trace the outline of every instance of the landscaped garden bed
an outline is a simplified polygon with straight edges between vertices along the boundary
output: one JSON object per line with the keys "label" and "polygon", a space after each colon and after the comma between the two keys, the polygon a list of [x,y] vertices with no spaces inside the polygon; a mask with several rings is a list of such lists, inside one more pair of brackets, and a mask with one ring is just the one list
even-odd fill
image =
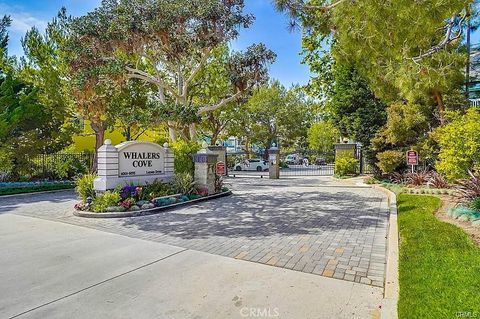
{"label": "landscaped garden bed", "polygon": [[26,193],[31,193],[47,191],[51,191],[68,189],[72,189],[75,187],[75,183],[71,181],[38,181],[36,182],[4,182],[0,183],[0,196],[5,195],[10,195]]}
{"label": "landscaped garden bed", "polygon": [[185,174],[177,174],[172,182],[167,182],[157,181],[140,186],[132,185],[125,185],[114,190],[110,190],[98,195],[95,192],[93,188],[94,175],[86,175],[78,180],[76,189],[82,201],[76,204],[74,214],[81,217],[102,218],[111,218],[141,216],[155,214],[173,208],[198,202],[217,198],[230,195],[231,191],[223,185],[222,179],[218,176],[215,186],[215,192],[209,194],[207,189],[196,186],[191,174],[183,173]]}

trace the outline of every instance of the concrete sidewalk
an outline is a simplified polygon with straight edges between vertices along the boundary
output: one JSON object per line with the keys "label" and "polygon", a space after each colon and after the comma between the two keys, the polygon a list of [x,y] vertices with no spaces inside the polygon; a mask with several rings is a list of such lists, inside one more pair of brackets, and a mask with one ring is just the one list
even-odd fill
{"label": "concrete sidewalk", "polygon": [[383,289],[376,287],[328,278],[300,272],[237,260],[148,241],[141,240],[65,224],[4,213],[0,218],[0,312],[1,318],[239,318],[372,318],[378,315],[377,307],[381,302]]}

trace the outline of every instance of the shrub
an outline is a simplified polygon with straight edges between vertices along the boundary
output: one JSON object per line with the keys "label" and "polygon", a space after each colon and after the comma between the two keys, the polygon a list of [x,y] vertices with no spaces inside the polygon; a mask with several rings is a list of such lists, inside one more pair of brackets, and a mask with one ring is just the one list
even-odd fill
{"label": "shrub", "polygon": [[223,188],[224,188],[224,184],[223,177],[219,175],[215,175],[215,180],[214,185],[215,189],[215,193],[219,193],[222,192]]}
{"label": "shrub", "polygon": [[449,188],[450,186],[446,179],[445,179],[443,175],[442,175],[437,172],[434,171],[430,173],[430,176],[428,182],[429,185],[435,188],[441,188],[439,189]]}
{"label": "shrub", "polygon": [[69,179],[79,175],[85,174],[88,170],[88,167],[77,158],[71,157],[67,157],[62,161],[55,161],[53,170],[56,177],[62,179],[69,178]]}
{"label": "shrub", "polygon": [[407,173],[406,176],[406,183],[410,186],[415,186],[413,187],[419,186],[426,185],[430,178],[430,174],[428,171],[424,170],[419,170],[413,173]]}
{"label": "shrub", "polygon": [[149,200],[157,197],[161,197],[173,194],[175,191],[173,186],[171,183],[167,183],[160,181],[154,181],[154,182],[147,184],[143,186],[142,197],[141,199],[145,199]]}
{"label": "shrub", "polygon": [[350,156],[344,155],[346,156],[341,156],[336,158],[335,162],[335,166],[334,170],[336,175],[340,176],[344,176],[353,175],[356,173],[356,169],[358,164],[358,160],[351,156]]}
{"label": "shrub", "polygon": [[468,171],[480,167],[480,113],[476,110],[471,109],[462,115],[454,113],[451,117],[452,121],[446,125],[436,130],[434,135],[440,146],[439,161],[435,167],[450,180],[468,177]]}
{"label": "shrub", "polygon": [[195,187],[195,182],[192,175],[189,173],[176,173],[174,179],[173,186],[174,184],[174,189],[176,193],[180,193],[184,195],[189,195],[194,191]]}
{"label": "shrub", "polygon": [[175,173],[187,173],[194,174],[194,168],[193,155],[200,150],[200,145],[195,142],[189,142],[181,140],[173,142],[171,146],[174,151],[175,158],[174,161],[174,167]]}
{"label": "shrub", "polygon": [[97,213],[101,212],[105,212],[108,207],[112,206],[116,206],[121,201],[121,197],[119,193],[116,191],[106,191],[101,195],[95,198],[93,202],[91,207],[93,211]]}
{"label": "shrub", "polygon": [[76,180],[76,191],[79,195],[83,202],[86,202],[87,198],[90,197],[94,199],[96,194],[95,193],[94,186],[93,184],[96,177],[96,175],[92,174],[85,174]]}
{"label": "shrub", "polygon": [[408,179],[407,174],[396,172],[395,172],[390,175],[390,180],[395,183],[400,184],[406,184],[408,183]]}
{"label": "shrub", "polygon": [[377,158],[378,162],[376,164],[384,174],[390,174],[397,170],[404,162],[404,156],[403,152],[394,150],[388,150],[377,154]]}
{"label": "shrub", "polygon": [[470,207],[471,205],[471,208],[475,210],[475,211],[480,213],[480,197],[475,198],[473,201],[472,200]]}
{"label": "shrub", "polygon": [[456,184],[455,191],[456,189],[456,194],[462,201],[467,202],[471,202],[479,197],[480,197],[480,174],[475,175],[469,171],[470,177],[471,178],[467,179],[458,180]]}

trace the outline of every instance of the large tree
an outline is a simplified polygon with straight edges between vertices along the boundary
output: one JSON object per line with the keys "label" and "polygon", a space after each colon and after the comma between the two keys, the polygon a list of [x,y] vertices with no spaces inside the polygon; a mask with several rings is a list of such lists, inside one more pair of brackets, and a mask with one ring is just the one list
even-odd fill
{"label": "large tree", "polygon": [[376,94],[390,104],[403,99],[415,104],[419,99],[429,99],[428,103],[435,104],[437,117],[443,122],[443,113],[448,106],[445,102],[445,96],[460,88],[464,79],[462,73],[467,55],[459,51],[465,25],[473,10],[471,0],[431,1],[388,1],[366,0],[361,1],[343,0],[332,1],[326,0],[276,0],[279,8],[286,11],[305,27],[304,46],[308,53],[319,53],[326,43],[330,43],[332,54],[336,60],[351,63],[366,78]]}
{"label": "large tree", "polygon": [[303,92],[298,87],[294,87],[288,90],[277,81],[273,81],[268,86],[264,86],[255,91],[242,109],[232,120],[230,128],[230,133],[242,139],[247,146],[254,144],[260,148],[267,149],[271,147],[274,142],[284,148],[300,148],[306,139],[308,129],[313,119],[313,103],[307,99]]}
{"label": "large tree", "polygon": [[1,64],[0,69],[0,151],[3,164],[9,165],[14,177],[30,173],[31,169],[29,159],[37,154],[57,152],[70,143],[72,134],[66,103],[61,94],[62,88],[59,77],[55,70],[49,69],[57,64],[46,61],[52,58],[49,54],[51,46],[41,41],[37,41],[32,38],[32,33],[28,33],[24,41],[25,49],[25,56],[19,64],[7,54],[8,35],[7,28],[10,23],[9,17],[4,17],[0,25]]}
{"label": "large tree", "polygon": [[[75,19],[71,24],[70,50],[71,54],[70,65],[73,72],[82,74],[89,73],[91,81],[79,83],[83,92],[101,87],[100,81],[139,79],[156,87],[156,95],[151,97],[170,109],[177,108],[181,110],[169,112],[175,115],[184,110],[199,115],[219,109],[240,97],[255,86],[268,81],[267,65],[275,60],[275,55],[262,44],[250,46],[245,52],[231,55],[229,62],[229,87],[218,99],[207,105],[196,105],[192,88],[204,81],[200,76],[201,72],[211,61],[211,57],[215,49],[226,44],[238,36],[240,27],[247,27],[253,22],[253,16],[243,13],[243,0],[226,1],[214,0],[118,0],[102,1],[101,6],[85,16]],[[178,121],[174,119],[167,121],[171,139],[176,139],[179,131],[185,132],[184,126],[188,126],[188,139],[196,139],[195,122]]]}

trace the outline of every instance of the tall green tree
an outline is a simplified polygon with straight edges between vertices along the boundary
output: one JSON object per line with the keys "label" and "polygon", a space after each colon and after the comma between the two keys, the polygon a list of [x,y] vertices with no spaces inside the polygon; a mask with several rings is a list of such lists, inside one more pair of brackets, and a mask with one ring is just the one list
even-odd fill
{"label": "tall green tree", "polygon": [[[169,108],[179,108],[198,115],[219,109],[238,98],[258,84],[264,83],[268,78],[267,65],[274,61],[276,55],[262,44],[250,46],[245,52],[231,55],[229,63],[229,90],[220,98],[208,105],[195,105],[191,89],[204,80],[199,75],[209,61],[212,54],[215,49],[238,37],[240,27],[250,27],[254,17],[243,13],[243,1],[192,0],[121,0],[119,1],[103,1],[100,7],[85,16],[75,19],[71,25],[70,64],[73,72],[88,73],[97,70],[93,75],[103,74],[104,77],[97,75],[93,85],[86,86],[86,90],[100,87],[98,82],[109,77],[105,74],[116,74],[118,78],[126,79],[131,78],[138,79],[156,86],[155,99]],[[176,140],[178,131],[188,125],[188,139],[196,139],[196,123],[187,123],[170,120],[168,124],[171,138]]]}
{"label": "tall green tree", "polygon": [[237,116],[231,121],[233,122],[230,129],[231,135],[243,138],[249,146],[254,144],[261,148],[266,149],[270,148],[273,143],[277,143],[284,148],[300,148],[306,139],[308,128],[313,119],[313,103],[307,100],[305,95],[298,87],[294,87],[288,90],[277,81],[273,81],[267,86],[262,87],[255,91]]}
{"label": "tall green tree", "polygon": [[334,144],[339,142],[340,135],[339,131],[332,121],[321,121],[313,124],[308,130],[308,139],[309,149],[313,150],[328,154],[332,153],[334,149]]}
{"label": "tall green tree", "polygon": [[342,0],[338,1],[318,0],[305,1],[295,0],[276,0],[279,8],[290,13],[293,18],[305,27],[303,42],[305,50],[315,56],[322,50],[326,42],[330,44],[332,54],[337,61],[348,61],[367,79],[375,94],[385,100],[389,104],[403,99],[415,104],[419,99],[427,100],[436,107],[435,111],[439,119],[443,122],[443,113],[448,106],[445,102],[445,97],[462,86],[466,55],[460,51],[462,35],[466,22],[474,10],[471,0],[459,0],[445,1],[439,0],[423,2],[409,1],[385,1],[368,0],[360,1]]}
{"label": "tall green tree", "polygon": [[[61,96],[54,93],[55,89],[61,91],[61,85],[57,85],[59,77],[34,58],[46,53],[41,50],[26,50],[26,55],[20,64],[15,63],[13,58],[8,57],[7,52],[8,35],[7,28],[10,24],[10,18],[4,18],[0,24],[0,42],[2,46],[2,60],[0,82],[0,152],[12,171],[14,177],[28,173],[30,163],[29,158],[41,153],[52,153],[60,150],[71,142],[71,133],[68,129],[68,113],[65,106],[62,102]],[[35,42],[44,49],[44,42]],[[51,58],[50,54],[45,54],[45,58]],[[26,38],[30,39],[30,32]]]}

